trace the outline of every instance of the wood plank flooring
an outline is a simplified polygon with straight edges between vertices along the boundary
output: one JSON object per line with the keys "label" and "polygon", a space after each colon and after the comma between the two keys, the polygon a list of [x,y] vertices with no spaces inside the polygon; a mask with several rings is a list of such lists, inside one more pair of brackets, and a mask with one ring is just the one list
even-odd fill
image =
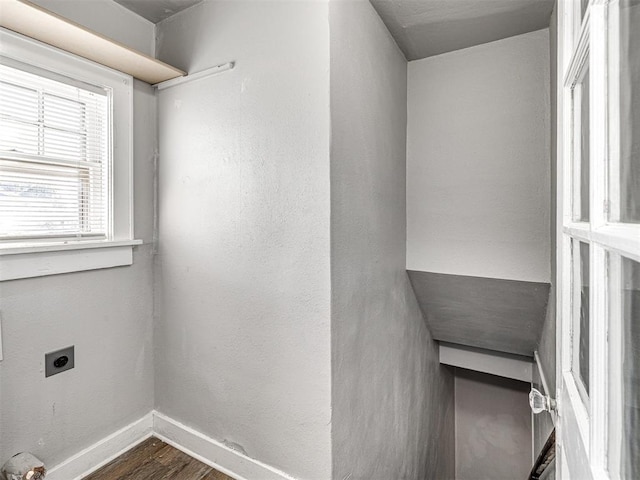
{"label": "wood plank flooring", "polygon": [[133,448],[95,472],[84,478],[84,480],[233,480],[232,478],[217,471],[156,438],[151,437]]}

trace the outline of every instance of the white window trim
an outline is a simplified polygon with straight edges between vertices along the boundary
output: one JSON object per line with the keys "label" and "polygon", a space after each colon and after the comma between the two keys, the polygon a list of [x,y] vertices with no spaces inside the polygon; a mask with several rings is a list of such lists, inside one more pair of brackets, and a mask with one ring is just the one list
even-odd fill
{"label": "white window trim", "polygon": [[[610,344],[616,350],[622,334],[619,306],[610,296],[610,291],[619,292],[609,283],[619,281],[620,260],[614,255],[608,264],[608,252],[640,262],[640,224],[620,223],[608,218],[609,212],[616,212],[619,199],[618,185],[609,183],[610,174],[617,178],[619,114],[619,99],[614,72],[619,72],[616,43],[618,24],[609,22],[617,18],[618,0],[590,0],[584,19],[580,20],[580,2],[576,0],[559,1],[558,98],[558,218],[557,223],[558,265],[557,282],[558,286],[557,307],[558,315],[557,370],[558,414],[561,421],[557,427],[561,478],[617,480],[619,474],[613,467],[620,454],[609,446],[609,436],[621,436],[621,413],[616,405],[609,404],[609,398],[619,398],[620,357],[610,354]],[[590,244],[590,396],[586,406],[580,396],[571,368],[571,315],[578,299],[572,298],[570,242],[572,238]],[[571,182],[579,182],[579,170],[574,163],[571,131],[573,118],[570,90],[577,80],[587,49],[590,63],[590,222],[575,221],[577,210],[571,202],[577,199]],[[613,455],[614,464],[608,460],[608,455]],[[607,36],[610,28],[616,35]]]}
{"label": "white window trim", "polygon": [[58,242],[42,242],[38,241],[0,244],[0,281],[106,268],[132,264],[132,248],[143,241],[134,239],[133,212],[133,80],[131,76],[111,69],[4,29],[0,28],[0,55],[91,84],[110,88],[113,92],[112,108],[113,128],[112,150],[113,156],[110,187],[112,200],[109,210],[111,228],[106,240],[95,241],[62,239]]}
{"label": "white window trim", "polygon": [[[569,33],[569,40],[564,42],[565,51],[564,60],[568,61],[559,73],[563,79],[563,132],[572,132],[573,142],[565,141],[559,164],[563,171],[563,191],[559,191],[558,201],[562,204],[562,226],[558,231],[558,245],[562,245],[562,260],[559,264],[562,270],[562,279],[559,283],[562,316],[561,356],[562,374],[559,379],[558,389],[561,393],[560,409],[564,412],[560,435],[572,436],[578,430],[579,438],[565,439],[573,449],[580,447],[581,453],[570,462],[575,466],[582,463],[586,471],[580,472],[580,478],[604,478],[602,467],[606,434],[603,430],[606,411],[603,384],[606,356],[602,344],[604,322],[598,320],[601,306],[593,291],[600,289],[605,267],[602,253],[592,238],[597,228],[603,226],[601,206],[603,206],[600,182],[603,176],[600,164],[605,162],[607,125],[602,123],[606,117],[607,105],[603,102],[605,87],[603,80],[605,66],[599,29],[593,27],[603,26],[605,2],[599,0],[591,0],[582,20],[580,10],[580,2],[568,2],[563,5],[574,7],[566,10],[565,33]],[[590,319],[590,393],[587,399],[573,373],[573,326],[580,309],[579,294],[574,285],[577,270],[572,268],[571,257],[579,258],[579,252],[571,253],[571,239],[586,242],[590,247]],[[589,222],[579,222],[579,194],[575,184],[579,182],[580,167],[579,148],[574,145],[581,125],[572,123],[576,121],[575,106],[571,91],[578,83],[586,64],[589,68],[590,86],[590,197],[591,209]],[[589,459],[589,464],[585,466],[581,459]],[[593,168],[598,163],[598,172]]]}

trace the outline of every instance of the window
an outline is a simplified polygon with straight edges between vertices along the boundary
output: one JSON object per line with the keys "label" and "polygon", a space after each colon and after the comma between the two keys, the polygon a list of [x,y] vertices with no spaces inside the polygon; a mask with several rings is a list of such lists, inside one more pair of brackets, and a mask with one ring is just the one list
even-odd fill
{"label": "window", "polygon": [[638,341],[640,337],[640,150],[640,55],[634,47],[640,38],[636,26],[640,18],[640,0],[564,0],[559,3],[562,48],[558,71],[561,103],[559,126],[558,203],[562,227],[558,231],[558,245],[562,246],[559,264],[559,355],[561,370],[557,385],[561,437],[559,457],[564,478],[621,480],[640,477],[640,377]]}
{"label": "window", "polygon": [[10,32],[0,30],[0,281],[11,279],[130,264],[132,260],[131,246],[139,242],[133,240],[131,131],[132,125],[132,81],[131,77]]}
{"label": "window", "polygon": [[0,59],[0,152],[0,237],[3,241],[51,238],[93,238],[106,239],[110,229],[108,211],[108,184],[111,160],[108,141],[110,130],[108,107],[111,96],[111,91],[86,85],[78,85],[70,79],[54,79],[50,72],[40,71],[31,74],[27,65],[20,65]]}

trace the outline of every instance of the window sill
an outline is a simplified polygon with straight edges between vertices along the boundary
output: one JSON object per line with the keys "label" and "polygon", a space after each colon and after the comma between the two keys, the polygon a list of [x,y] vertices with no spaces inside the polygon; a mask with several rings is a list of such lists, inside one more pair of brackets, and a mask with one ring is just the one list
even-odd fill
{"label": "window sill", "polygon": [[48,244],[30,245],[20,244],[0,246],[0,281],[4,281],[107,268],[129,265],[133,264],[133,246],[142,244],[142,240],[129,240],[125,241],[102,241]]}

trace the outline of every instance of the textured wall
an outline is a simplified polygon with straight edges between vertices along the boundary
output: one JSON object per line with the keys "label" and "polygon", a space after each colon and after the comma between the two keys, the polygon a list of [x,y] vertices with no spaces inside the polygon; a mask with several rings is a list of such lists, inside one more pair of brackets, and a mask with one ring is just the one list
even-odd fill
{"label": "textured wall", "polygon": [[[551,250],[550,260],[551,276],[551,285],[546,315],[537,350],[539,355],[540,363],[534,370],[534,384],[540,391],[544,390],[540,377],[540,368],[545,377],[549,391],[545,393],[555,399],[556,393],[556,279],[557,270],[556,266],[557,202],[556,198],[557,192],[556,178],[557,142],[558,127],[557,122],[557,30],[557,5],[553,11],[550,22],[549,32],[550,60],[550,100],[551,110],[550,133],[550,166],[551,172],[550,205],[550,228]],[[534,416],[534,455],[538,454],[554,426],[551,417],[548,413],[543,413]]]}
{"label": "textured wall", "polygon": [[557,202],[556,197],[557,193],[556,178],[557,140],[557,64],[557,17],[556,8],[554,8],[549,29],[550,41],[550,47],[551,123],[550,167],[552,173],[551,178],[550,201],[551,206],[550,215],[551,220],[550,225],[551,253],[550,257],[551,273],[551,287],[546,320],[540,340],[538,350],[544,372],[550,390],[549,395],[555,395],[556,385],[556,287],[556,240]]}
{"label": "textured wall", "polygon": [[[134,84],[134,129],[135,235],[146,243],[135,248],[133,266],[11,281],[0,283],[0,312],[2,316],[4,359],[0,364],[0,464],[19,451],[31,451],[51,467],[149,412],[153,405],[152,326],[152,265],[151,248],[153,217],[153,155],[155,148],[156,103],[153,88],[137,80]],[[49,378],[44,378],[44,353],[75,344],[75,369]]]}
{"label": "textured wall", "polygon": [[449,369],[439,364],[437,348],[424,323],[405,271],[405,229],[406,61],[370,4],[365,1],[339,1],[330,1],[331,64],[331,214],[333,478],[355,480],[452,479],[454,463],[453,422],[453,379]]}
{"label": "textured wall", "polygon": [[156,406],[160,411],[216,439],[240,445],[248,455],[301,479],[329,479],[331,465],[329,195],[329,48],[328,5],[324,2],[271,1],[263,2],[207,1],[159,23],[157,51],[161,59],[193,72],[232,60],[237,64],[232,71],[159,92],[160,185],[159,316],[156,328]]}
{"label": "textured wall", "polygon": [[528,400],[529,384],[527,383],[463,369],[456,369],[455,384],[456,480],[510,480],[527,478],[532,465],[531,446],[532,433],[531,416]]}
{"label": "textured wall", "polygon": [[548,283],[550,278],[549,201],[550,194],[549,139],[549,55],[548,30],[542,30],[409,63],[407,186],[407,268],[412,270]]}

